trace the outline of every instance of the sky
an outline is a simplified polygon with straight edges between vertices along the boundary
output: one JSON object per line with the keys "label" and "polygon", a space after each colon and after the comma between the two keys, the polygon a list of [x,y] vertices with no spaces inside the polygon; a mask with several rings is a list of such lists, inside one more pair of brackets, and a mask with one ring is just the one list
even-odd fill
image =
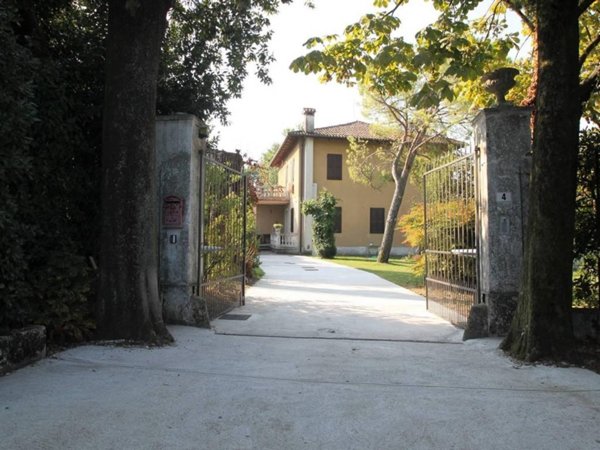
{"label": "sky", "polygon": [[[360,97],[356,88],[350,88],[334,83],[320,83],[315,75],[306,75],[292,72],[289,68],[290,62],[307,52],[302,44],[311,37],[342,33],[345,26],[356,21],[363,15],[374,10],[373,0],[316,0],[314,9],[306,7],[303,1],[298,0],[290,5],[282,5],[278,14],[271,19],[273,32],[271,48],[276,60],[270,67],[271,85],[262,85],[254,75],[247,77],[241,99],[232,99],[228,105],[231,114],[228,127],[213,122],[214,131],[220,134],[219,146],[222,150],[231,151],[238,150],[256,160],[275,143],[280,144],[284,139],[283,131],[287,128],[298,129],[303,120],[303,107],[315,108],[315,128],[345,123],[357,120],[367,120],[363,117]],[[436,17],[431,4],[412,0],[400,13],[402,24],[401,31],[406,39],[412,39],[416,33]]]}

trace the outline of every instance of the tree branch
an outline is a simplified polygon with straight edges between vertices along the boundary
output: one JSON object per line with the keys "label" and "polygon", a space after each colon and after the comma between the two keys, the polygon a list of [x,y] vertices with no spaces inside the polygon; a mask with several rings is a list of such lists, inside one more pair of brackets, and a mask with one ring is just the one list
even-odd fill
{"label": "tree branch", "polygon": [[406,127],[407,119],[399,108],[394,107],[391,103],[385,99],[381,98],[375,98],[375,101],[386,108],[396,121],[404,129],[405,135],[407,131]]}
{"label": "tree branch", "polygon": [[600,42],[600,32],[596,37],[586,48],[582,53],[579,59],[579,62],[580,70],[587,58],[593,50],[597,47]]}
{"label": "tree branch", "polygon": [[580,100],[582,104],[588,100],[596,89],[598,89],[598,85],[600,80],[600,64],[598,64],[592,72],[579,86]]}
{"label": "tree branch", "polygon": [[394,14],[397,10],[403,3],[403,1],[401,0],[396,0],[395,5],[393,8],[385,13],[384,16],[390,16]]}
{"label": "tree branch", "polygon": [[[534,33],[536,28],[534,22],[528,17],[526,15],[522,10],[513,3],[513,0],[503,0],[506,5],[514,12],[515,12],[532,33]],[[591,0],[594,1],[596,0]]]}
{"label": "tree branch", "polygon": [[400,111],[396,108],[391,105],[387,102],[383,100],[380,102],[387,108],[390,113],[398,123],[403,123],[403,118]]}
{"label": "tree branch", "polygon": [[488,26],[484,40],[487,40],[492,31],[492,28],[494,24],[494,21],[496,17],[498,8],[500,4],[501,3],[496,3],[494,7],[493,11],[489,19]]}

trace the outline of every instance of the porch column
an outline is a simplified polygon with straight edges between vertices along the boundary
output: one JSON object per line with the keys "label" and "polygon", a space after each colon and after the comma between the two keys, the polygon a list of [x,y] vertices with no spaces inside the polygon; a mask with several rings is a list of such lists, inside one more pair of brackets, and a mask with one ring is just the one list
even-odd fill
{"label": "porch column", "polygon": [[[314,139],[311,137],[306,137],[304,143],[304,160],[303,201],[316,198],[315,186],[313,181],[314,147]],[[302,234],[301,253],[314,252],[312,240],[312,227],[313,221],[312,216],[302,215],[302,224],[303,230]]]}
{"label": "porch column", "polygon": [[[307,135],[304,139],[303,164],[303,184],[302,201],[316,198],[316,186],[314,182],[314,138]],[[309,252],[313,254],[315,253],[313,245],[312,230],[313,221],[312,216],[308,216],[302,215],[302,241],[300,244],[300,253],[304,253]],[[311,108],[304,108],[305,122],[304,128],[306,133],[314,133],[314,118],[315,110]]]}

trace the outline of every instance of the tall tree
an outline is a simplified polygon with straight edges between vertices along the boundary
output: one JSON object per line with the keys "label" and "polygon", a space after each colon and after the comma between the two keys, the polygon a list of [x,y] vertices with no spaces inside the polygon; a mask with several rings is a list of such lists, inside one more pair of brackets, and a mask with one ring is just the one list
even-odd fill
{"label": "tall tree", "polygon": [[[103,119],[102,194],[102,215],[98,315],[98,336],[106,338],[117,338],[159,343],[167,342],[172,339],[163,322],[158,286],[158,247],[155,160],[155,120],[161,48],[167,27],[167,15],[174,5],[175,0],[107,0],[109,4],[104,115]],[[256,31],[269,24],[264,20],[257,24],[244,15],[249,9],[267,14],[275,11],[277,5],[291,0],[263,0],[259,2],[233,1],[224,8],[235,13],[213,24],[209,32],[225,37],[217,41],[218,53],[229,52],[235,56],[233,61],[222,62],[221,70],[241,70],[248,61],[255,59],[261,68],[268,62],[268,57],[259,54],[252,57],[238,54],[234,37],[221,29],[235,27],[237,39],[243,38],[243,29],[250,27],[253,40],[257,34],[268,40],[270,35]],[[194,66],[187,69],[196,71],[188,81],[193,86],[189,92],[202,96],[196,91],[206,89],[209,93],[219,82],[220,74],[215,74],[216,80],[204,79],[209,87],[197,82],[206,66]],[[196,43],[187,35],[201,33],[192,26],[184,35],[184,43],[189,46],[179,53],[182,66],[197,53]],[[224,104],[220,103],[210,106],[197,101],[186,104],[198,109],[193,112],[225,114]],[[197,12],[212,6],[213,2],[203,0],[188,3],[189,7]],[[239,93],[240,76],[225,77],[233,84],[227,86],[231,95]],[[181,24],[186,11],[178,9],[177,24]],[[245,17],[242,25],[236,28],[235,23],[241,16]],[[218,6],[210,10],[216,14],[222,12]],[[179,89],[183,85],[175,83]]]}
{"label": "tall tree", "polygon": [[227,105],[228,99],[240,97],[244,80],[248,74],[249,68],[253,63],[258,79],[269,84],[268,65],[274,59],[268,47],[272,34],[269,16],[277,11],[280,0],[255,0],[251,2],[236,0],[195,0],[176,2],[169,15],[169,26],[165,37],[159,72],[158,95],[158,113],[163,114],[182,112],[195,114],[202,120],[217,118],[226,123],[228,112]]}
{"label": "tall tree", "polygon": [[172,0],[159,0],[148,2],[137,0],[109,0],[108,33],[106,48],[106,73],[104,111],[102,170],[102,217],[98,317],[98,336],[106,338],[117,338],[159,343],[167,342],[172,339],[163,321],[158,284],[158,259],[156,183],[155,130],[156,93],[161,46],[167,25],[167,14],[172,5]]}
{"label": "tall tree", "polygon": [[385,131],[381,130],[390,140],[390,145],[373,148],[365,142],[350,138],[347,161],[351,178],[356,182],[367,185],[378,190],[384,182],[394,181],[394,189],[387,215],[381,244],[378,253],[377,262],[387,263],[390,257],[400,209],[408,181],[417,158],[428,152],[440,152],[461,143],[445,137],[447,132],[457,124],[459,115],[450,113],[448,107],[442,103],[422,109],[410,105],[411,95],[407,93],[385,97],[372,92],[367,102],[369,110],[379,123],[386,123]]}
{"label": "tall tree", "polygon": [[530,360],[563,355],[572,344],[573,339],[571,317],[572,291],[572,261],[579,121],[581,116],[581,92],[579,84],[579,32],[578,27],[580,8],[576,1],[539,0],[530,4],[535,9],[537,45],[537,80],[536,111],[533,131],[532,168],[523,279],[518,307],[508,335],[501,346],[517,358]]}

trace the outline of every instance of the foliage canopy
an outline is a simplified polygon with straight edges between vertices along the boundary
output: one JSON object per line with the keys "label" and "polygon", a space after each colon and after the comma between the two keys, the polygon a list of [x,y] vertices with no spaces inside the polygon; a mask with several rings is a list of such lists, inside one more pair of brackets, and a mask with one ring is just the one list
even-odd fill
{"label": "foliage canopy", "polygon": [[[80,340],[94,332],[93,305],[98,256],[100,169],[102,122],[102,106],[104,98],[106,41],[108,25],[108,2],[101,0],[53,0],[45,2],[23,2],[8,0],[0,3],[0,130],[0,324],[0,333],[12,328],[34,323],[46,325],[51,341]],[[172,27],[165,41],[157,110],[161,112],[193,112],[206,120],[213,116],[225,120],[227,99],[239,96],[249,63],[254,63],[261,79],[268,83],[267,68],[271,58],[266,45],[270,38],[269,17],[283,1],[263,0],[252,2],[229,1],[226,6],[206,0],[195,2],[175,2],[172,12]]]}

